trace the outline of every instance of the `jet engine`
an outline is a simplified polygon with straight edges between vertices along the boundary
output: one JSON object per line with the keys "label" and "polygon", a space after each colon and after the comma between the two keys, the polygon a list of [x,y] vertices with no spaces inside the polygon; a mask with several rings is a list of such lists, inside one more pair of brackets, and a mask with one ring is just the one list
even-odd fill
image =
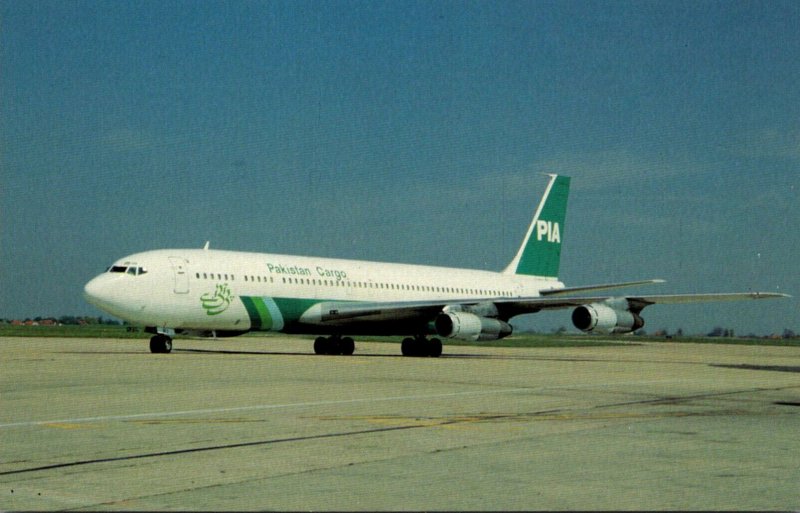
{"label": "jet engine", "polygon": [[630,311],[629,307],[625,301],[623,305],[613,305],[623,307],[617,308],[604,303],[594,303],[577,307],[572,314],[572,321],[575,327],[586,333],[592,332],[603,333],[629,333],[644,326],[644,320],[635,312]]}
{"label": "jet engine", "polygon": [[437,334],[442,337],[458,339],[468,341],[481,341],[496,340],[512,334],[512,327],[507,323],[501,320],[483,317],[469,313],[457,311],[451,311],[439,314],[434,323]]}

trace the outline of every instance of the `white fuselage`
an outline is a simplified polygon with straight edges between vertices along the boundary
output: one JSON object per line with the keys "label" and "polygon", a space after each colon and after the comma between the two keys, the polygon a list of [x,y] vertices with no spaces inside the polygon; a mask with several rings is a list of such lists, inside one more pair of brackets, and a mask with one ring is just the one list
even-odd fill
{"label": "white fuselage", "polygon": [[315,304],[325,301],[381,302],[486,300],[538,296],[541,290],[564,288],[557,279],[476,270],[324,258],[200,249],[176,249],[147,251],[125,257],[86,285],[85,293],[88,300],[103,310],[132,324],[157,328],[244,331],[256,330],[297,331],[303,313]]}

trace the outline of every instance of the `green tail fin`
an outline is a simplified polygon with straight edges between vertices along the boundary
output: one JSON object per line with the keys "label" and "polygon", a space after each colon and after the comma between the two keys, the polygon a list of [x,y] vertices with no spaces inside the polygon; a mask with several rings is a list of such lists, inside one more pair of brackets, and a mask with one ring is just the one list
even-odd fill
{"label": "green tail fin", "polygon": [[515,257],[503,272],[507,274],[518,274],[557,278],[560,264],[561,246],[564,234],[564,227],[570,181],[570,177],[555,175],[553,174],[537,209],[524,240]]}

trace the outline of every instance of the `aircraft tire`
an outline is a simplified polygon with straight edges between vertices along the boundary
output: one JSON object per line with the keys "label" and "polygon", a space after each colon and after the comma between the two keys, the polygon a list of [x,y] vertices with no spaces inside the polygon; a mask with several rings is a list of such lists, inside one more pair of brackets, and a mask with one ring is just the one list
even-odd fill
{"label": "aircraft tire", "polygon": [[320,336],[315,339],[314,346],[314,350],[315,354],[321,355],[328,354],[329,343],[329,339]]}
{"label": "aircraft tire", "polygon": [[150,349],[151,353],[158,354],[166,354],[171,352],[172,348],[172,339],[168,336],[161,334],[153,336],[150,340]]}
{"label": "aircraft tire", "polygon": [[349,337],[343,337],[339,342],[338,346],[340,354],[345,355],[352,355],[355,350],[355,343],[353,339]]}
{"label": "aircraft tire", "polygon": [[407,357],[416,356],[416,345],[414,339],[409,337],[404,339],[401,344],[401,351],[403,355]]}
{"label": "aircraft tire", "polygon": [[428,346],[428,356],[436,358],[441,356],[443,351],[443,346],[441,340],[437,338],[434,338],[429,341]]}

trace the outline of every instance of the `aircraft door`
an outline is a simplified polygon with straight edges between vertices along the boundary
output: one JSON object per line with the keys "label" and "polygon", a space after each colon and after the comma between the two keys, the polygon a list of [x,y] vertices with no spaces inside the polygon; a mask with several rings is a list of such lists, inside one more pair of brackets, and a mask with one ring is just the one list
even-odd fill
{"label": "aircraft door", "polygon": [[188,261],[183,258],[177,257],[169,257],[170,262],[174,273],[174,293],[179,294],[187,294],[189,291]]}

